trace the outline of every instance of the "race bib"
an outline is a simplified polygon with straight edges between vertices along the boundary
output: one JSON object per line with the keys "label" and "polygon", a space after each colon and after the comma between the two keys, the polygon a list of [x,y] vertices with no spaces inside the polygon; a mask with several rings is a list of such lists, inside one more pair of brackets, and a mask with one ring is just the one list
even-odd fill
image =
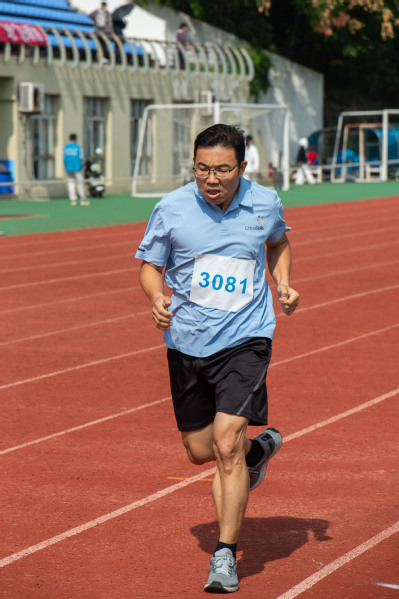
{"label": "race bib", "polygon": [[231,312],[236,312],[249,303],[253,297],[253,280],[256,261],[228,257],[209,254],[201,254],[196,256],[191,284],[190,301],[208,307]]}

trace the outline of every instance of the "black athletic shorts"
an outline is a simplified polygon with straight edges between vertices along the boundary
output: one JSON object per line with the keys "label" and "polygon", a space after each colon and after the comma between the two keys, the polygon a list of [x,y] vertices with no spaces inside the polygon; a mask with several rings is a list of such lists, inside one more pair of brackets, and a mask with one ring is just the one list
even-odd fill
{"label": "black athletic shorts", "polygon": [[194,357],[169,348],[167,352],[172,395],[177,424],[179,431],[189,431],[201,429],[213,422],[217,411],[247,417],[250,425],[267,425],[268,407],[266,381],[266,376],[272,352],[272,341],[267,338],[253,338],[241,344],[222,350],[210,356],[203,358]]}

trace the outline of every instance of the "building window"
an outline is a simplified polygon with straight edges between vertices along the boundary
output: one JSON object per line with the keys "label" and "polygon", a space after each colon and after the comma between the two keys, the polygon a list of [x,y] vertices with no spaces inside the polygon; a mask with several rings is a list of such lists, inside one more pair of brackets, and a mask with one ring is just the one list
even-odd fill
{"label": "building window", "polygon": [[32,169],[34,179],[39,180],[55,179],[55,158],[54,151],[56,143],[55,135],[56,103],[56,96],[46,95],[44,102],[44,111],[40,114],[30,116],[31,124]]}
{"label": "building window", "polygon": [[96,98],[84,98],[84,149],[85,159],[92,161],[98,159],[97,149],[100,149],[104,164],[105,155],[106,133],[106,104],[107,100],[103,98]]}
{"label": "building window", "polygon": [[[140,130],[143,114],[145,107],[151,103],[151,101],[138,99],[140,100],[131,100],[130,129],[130,139],[131,157],[132,173],[133,173],[136,161],[139,140]],[[140,175],[148,175],[150,172],[150,156],[151,152],[150,139],[150,131],[148,125],[144,141],[143,150],[141,158],[140,171]]]}

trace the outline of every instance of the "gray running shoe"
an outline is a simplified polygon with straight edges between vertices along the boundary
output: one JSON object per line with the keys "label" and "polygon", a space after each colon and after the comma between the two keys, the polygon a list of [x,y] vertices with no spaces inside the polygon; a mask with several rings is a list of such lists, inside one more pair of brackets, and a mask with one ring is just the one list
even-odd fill
{"label": "gray running shoe", "polygon": [[250,491],[259,486],[265,478],[267,467],[269,460],[278,452],[282,445],[283,439],[279,431],[273,428],[268,428],[260,435],[256,439],[262,446],[264,450],[264,456],[256,466],[248,467],[248,469],[250,480]]}
{"label": "gray running shoe", "polygon": [[239,588],[237,573],[236,572],[237,568],[236,561],[230,549],[224,548],[216,552],[216,554],[211,558],[210,565],[210,574],[204,590],[211,593],[228,593],[237,591]]}

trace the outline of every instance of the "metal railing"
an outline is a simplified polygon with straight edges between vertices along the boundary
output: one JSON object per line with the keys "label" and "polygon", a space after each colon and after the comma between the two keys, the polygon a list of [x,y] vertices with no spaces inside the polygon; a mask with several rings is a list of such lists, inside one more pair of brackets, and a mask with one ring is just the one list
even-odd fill
{"label": "metal railing", "polygon": [[108,36],[101,32],[95,33],[84,33],[78,30],[74,31],[52,27],[47,28],[39,27],[46,41],[46,46],[34,46],[16,45],[6,42],[3,48],[3,60],[6,64],[14,53],[18,55],[18,62],[22,63],[30,59],[34,67],[43,58],[48,65],[56,64],[60,66],[68,64],[72,69],[83,63],[85,69],[95,66],[96,68],[111,70],[115,69],[136,71],[140,68],[144,72],[157,72],[167,74],[184,73],[187,77],[202,75],[206,77],[230,77],[251,81],[254,76],[254,67],[251,57],[245,48],[228,45],[220,45],[212,43],[191,43],[185,46],[174,42],[136,38],[121,38],[115,35]]}

